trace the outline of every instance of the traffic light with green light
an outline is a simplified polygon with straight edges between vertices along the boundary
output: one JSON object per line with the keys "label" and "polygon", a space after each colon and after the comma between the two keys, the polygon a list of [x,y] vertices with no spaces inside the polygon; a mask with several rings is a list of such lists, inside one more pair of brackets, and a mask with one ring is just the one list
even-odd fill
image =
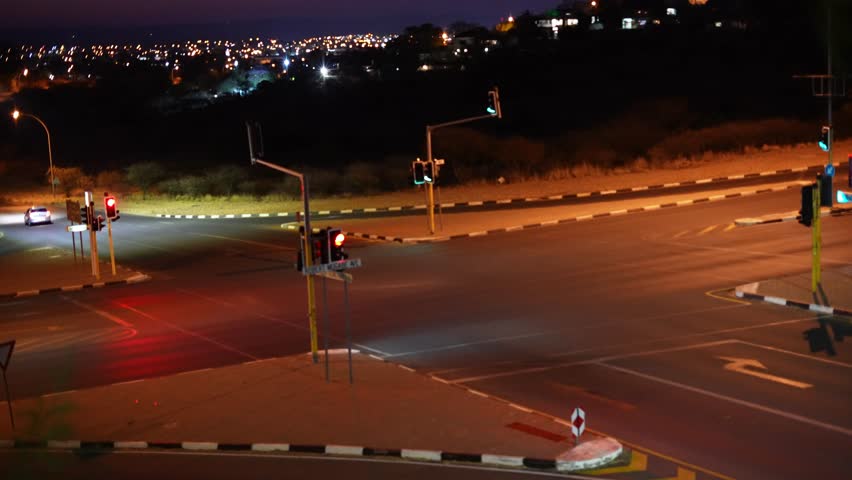
{"label": "traffic light with green light", "polygon": [[425,182],[430,183],[434,183],[436,179],[435,170],[435,165],[434,161],[425,161],[423,163],[424,171],[423,178]]}
{"label": "traffic light with green light", "polygon": [[831,140],[832,142],[831,136],[832,130],[830,126],[822,126],[819,141],[819,145],[822,150],[828,152],[831,148]]}
{"label": "traffic light with green light", "polygon": [[498,118],[502,118],[501,106],[500,105],[499,92],[496,86],[488,92],[488,104],[486,110],[489,114],[497,117]]}
{"label": "traffic light with green light", "polygon": [[425,163],[419,160],[415,160],[412,164],[412,169],[414,180],[414,185],[420,185],[426,183],[425,176]]}
{"label": "traffic light with green light", "polygon": [[328,246],[329,258],[328,257],[329,262],[333,262],[347,259],[348,255],[344,252],[345,237],[344,233],[338,228],[330,228],[326,230],[326,241]]}

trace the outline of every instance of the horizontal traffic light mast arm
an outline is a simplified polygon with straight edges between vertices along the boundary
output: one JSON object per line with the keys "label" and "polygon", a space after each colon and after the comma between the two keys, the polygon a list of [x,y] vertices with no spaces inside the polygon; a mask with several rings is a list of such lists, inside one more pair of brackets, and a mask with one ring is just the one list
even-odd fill
{"label": "horizontal traffic light mast arm", "polygon": [[441,128],[455,125],[462,124],[485,119],[491,118],[495,118],[497,116],[493,114],[485,114],[487,115],[482,115],[448,122],[435,125],[427,125],[427,130],[432,131]]}
{"label": "horizontal traffic light mast arm", "polygon": [[258,159],[254,159],[254,162],[282,172],[296,177],[301,181],[303,181],[304,177],[302,173],[268,162]]}

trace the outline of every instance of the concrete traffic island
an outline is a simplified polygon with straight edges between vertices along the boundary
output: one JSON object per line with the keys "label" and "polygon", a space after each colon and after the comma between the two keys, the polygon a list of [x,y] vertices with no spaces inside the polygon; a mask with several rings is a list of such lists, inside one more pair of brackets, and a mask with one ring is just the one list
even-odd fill
{"label": "concrete traffic island", "polygon": [[557,471],[585,470],[610,464],[622,455],[622,446],[614,440],[587,433],[575,449],[567,423],[508,402],[473,393],[466,388],[444,383],[430,377],[368,355],[353,353],[354,384],[348,382],[347,354],[330,354],[330,381],[326,381],[323,357],[314,365],[309,354],[262,360],[215,369],[209,369],[13,401],[17,429],[13,433],[7,418],[0,425],[0,448],[33,448],[114,450],[119,449],[170,449],[222,451],[295,452],[335,455],[381,456],[420,461],[480,463],[495,466]]}
{"label": "concrete traffic island", "polygon": [[816,293],[811,293],[811,273],[807,272],[796,275],[750,283],[736,287],[736,297],[747,298],[784,306],[795,307],[830,315],[843,315],[852,317],[852,266],[838,269],[823,270],[822,275],[822,281]]}

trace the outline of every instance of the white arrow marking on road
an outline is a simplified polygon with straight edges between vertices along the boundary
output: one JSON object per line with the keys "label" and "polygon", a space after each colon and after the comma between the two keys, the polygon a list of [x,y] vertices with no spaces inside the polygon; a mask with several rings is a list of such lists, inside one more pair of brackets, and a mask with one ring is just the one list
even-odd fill
{"label": "white arrow marking on road", "polygon": [[747,369],[751,367],[764,370],[768,369],[761,362],[755,359],[750,359],[731,357],[726,357],[718,356],[717,358],[730,362],[723,367],[728,370],[756,377],[790,386],[802,389],[810,388],[814,385],[773,375],[763,372]]}

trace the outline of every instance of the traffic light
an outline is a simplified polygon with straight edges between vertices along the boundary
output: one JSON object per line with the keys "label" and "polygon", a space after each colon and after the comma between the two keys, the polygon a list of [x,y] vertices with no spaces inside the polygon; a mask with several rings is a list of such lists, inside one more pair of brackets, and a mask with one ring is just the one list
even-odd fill
{"label": "traffic light", "polygon": [[488,92],[488,105],[486,110],[489,114],[497,117],[498,118],[502,118],[502,114],[500,105],[499,94],[497,87],[495,87]]}
{"label": "traffic light", "polygon": [[98,215],[93,221],[92,230],[96,231],[98,232],[102,230],[105,222],[104,216]]}
{"label": "traffic light", "polygon": [[434,161],[424,161],[423,164],[423,178],[425,182],[430,183],[434,183],[436,178],[435,173],[436,174]]}
{"label": "traffic light", "polygon": [[811,226],[813,219],[814,212],[813,207],[813,191],[815,187],[814,185],[809,185],[801,188],[801,208],[799,212],[799,217],[798,222],[803,225],[809,227]]}
{"label": "traffic light", "polygon": [[831,126],[822,126],[819,141],[819,145],[822,150],[828,152],[831,148]]}
{"label": "traffic light", "polygon": [[818,180],[818,184],[820,189],[820,206],[833,207],[833,199],[832,194],[833,186],[832,184],[833,176],[818,174],[817,176]]}
{"label": "traffic light", "polygon": [[412,163],[412,168],[414,179],[414,185],[420,185],[425,183],[425,162],[423,162],[418,159]]}
{"label": "traffic light", "polygon": [[831,320],[831,326],[834,333],[834,337],[835,341],[839,342],[843,342],[844,338],[848,336],[852,336],[852,323],[847,322],[842,320]]}
{"label": "traffic light", "polygon": [[803,337],[809,344],[809,348],[812,353],[816,353],[825,351],[830,355],[834,355],[835,353],[834,349],[827,331],[823,324],[822,326],[809,329],[803,332]]}
{"label": "traffic light", "polygon": [[114,196],[106,196],[104,199],[105,210],[107,218],[113,221],[118,219],[117,201]]}
{"label": "traffic light", "polygon": [[[319,234],[312,234],[310,240],[311,244],[312,264],[313,265],[320,263],[321,255],[321,246],[322,242],[320,241]],[[296,267],[297,271],[302,272],[304,265],[304,259],[305,251],[304,253],[305,230],[304,226],[299,226],[300,239]]]}
{"label": "traffic light", "polygon": [[330,228],[326,230],[326,234],[329,256],[328,258],[329,262],[333,262],[347,259],[348,257],[344,250],[345,236],[339,228]]}
{"label": "traffic light", "polygon": [[89,225],[88,212],[88,207],[84,206],[80,208],[80,215],[81,219],[80,223],[84,225]]}

